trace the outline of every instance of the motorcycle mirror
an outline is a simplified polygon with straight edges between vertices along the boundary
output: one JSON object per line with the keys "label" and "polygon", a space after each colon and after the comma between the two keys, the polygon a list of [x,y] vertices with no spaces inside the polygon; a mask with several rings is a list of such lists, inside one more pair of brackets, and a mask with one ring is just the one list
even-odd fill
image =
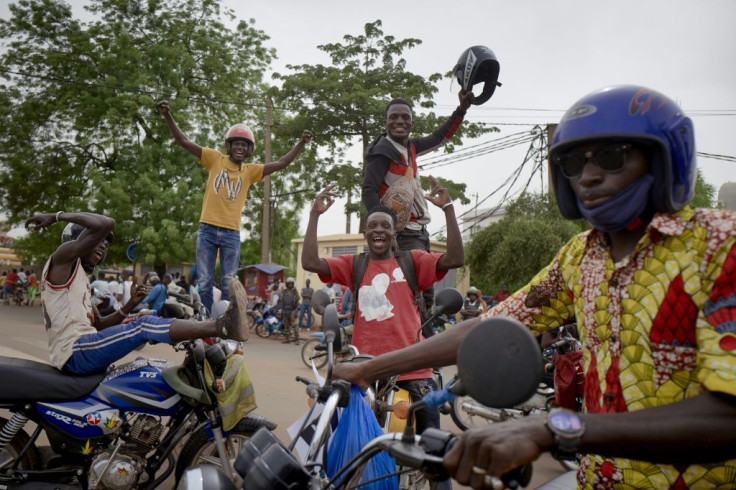
{"label": "motorcycle mirror", "polygon": [[436,295],[435,300],[436,309],[435,310],[435,317],[444,314],[454,314],[458,312],[462,309],[464,302],[462,294],[456,288],[445,288]]}
{"label": "motorcycle mirror", "polygon": [[334,304],[328,304],[324,310],[322,317],[323,328],[326,342],[333,341],[333,351],[337,352],[342,349],[341,342],[341,336],[339,331],[340,325],[337,310]]}
{"label": "motorcycle mirror", "polygon": [[[543,370],[539,345],[528,329],[516,320],[508,317],[497,316],[481,322],[467,335],[458,349],[457,362],[460,385],[459,390],[471,396],[484,405],[496,408],[513,407],[529,399],[535,392],[540,382]],[[489,380],[489,374],[495,381]]]}
{"label": "motorcycle mirror", "polygon": [[332,304],[329,295],[323,290],[318,290],[313,293],[312,300],[312,307],[314,312],[321,316],[324,314],[325,309],[327,305]]}

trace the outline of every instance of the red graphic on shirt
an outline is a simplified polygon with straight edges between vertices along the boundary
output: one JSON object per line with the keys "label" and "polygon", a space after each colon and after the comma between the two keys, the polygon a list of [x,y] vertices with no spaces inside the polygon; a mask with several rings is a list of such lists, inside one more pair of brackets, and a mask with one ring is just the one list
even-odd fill
{"label": "red graphic on shirt", "polygon": [[690,296],[684,291],[682,275],[680,274],[672,282],[653,322],[650,333],[650,339],[653,344],[662,344],[682,346],[696,346],[695,324],[699,310]]}

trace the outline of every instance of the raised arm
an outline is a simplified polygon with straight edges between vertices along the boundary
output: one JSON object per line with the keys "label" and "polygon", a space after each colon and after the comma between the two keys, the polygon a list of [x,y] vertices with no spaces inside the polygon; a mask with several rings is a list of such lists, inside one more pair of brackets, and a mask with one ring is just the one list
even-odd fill
{"label": "raised arm", "polygon": [[266,163],[263,170],[263,175],[264,177],[282,169],[288,166],[311,140],[313,136],[309,130],[304,130],[300,140],[288,153],[275,162]]}
{"label": "raised arm", "polygon": [[175,141],[186,150],[200,160],[202,153],[202,147],[189,140],[180,129],[174,120],[171,114],[168,101],[164,100],[157,103],[157,105],[159,112],[164,118]]}
{"label": "raised arm", "polygon": [[464,249],[460,231],[455,214],[452,200],[447,189],[441,185],[433,176],[429,176],[431,187],[430,193],[424,197],[443,211],[445,215],[447,232],[447,252],[441,257],[437,263],[437,270],[445,270],[462,267],[464,264]]}
{"label": "raised arm", "polygon": [[302,266],[306,271],[315,272],[322,275],[330,275],[331,272],[328,263],[323,259],[319,257],[317,235],[317,229],[319,216],[328,210],[334,202],[336,195],[330,191],[337,185],[331,184],[317,195],[310,212],[309,218],[302,251]]}
{"label": "raised arm", "polygon": [[52,263],[48,273],[50,281],[54,284],[63,284],[69,279],[72,269],[72,265],[76,263],[77,259],[86,257],[98,249],[101,256],[105,253],[108,245],[105,240],[114,229],[115,223],[113,219],[102,215],[91,213],[74,213],[58,212],[39,214],[28,219],[25,223],[26,227],[35,231],[40,231],[57,222],[66,222],[78,224],[85,228],[78,238],[61,244],[52,255]]}
{"label": "raised arm", "polygon": [[415,140],[415,144],[417,155],[422,155],[430,152],[447,143],[455,134],[462,123],[468,108],[470,107],[473,96],[472,92],[467,92],[461,89],[458,94],[459,104],[457,108],[445,122],[431,134]]}

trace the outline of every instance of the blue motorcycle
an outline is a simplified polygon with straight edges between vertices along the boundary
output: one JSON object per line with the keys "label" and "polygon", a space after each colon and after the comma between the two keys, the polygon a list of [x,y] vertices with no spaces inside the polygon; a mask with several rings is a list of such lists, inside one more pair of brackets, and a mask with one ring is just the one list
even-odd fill
{"label": "blue motorcycle", "polygon": [[282,334],[288,336],[289,332],[284,332],[284,323],[280,312],[277,311],[267,305],[263,305],[259,310],[254,309],[253,312],[258,311],[257,317],[255,321],[255,330],[257,335],[263,338],[267,338],[273,335],[277,336]]}
{"label": "blue motorcycle", "polygon": [[[239,420],[230,418],[230,431],[223,431],[223,416],[205,375],[206,360],[217,377],[236,350],[227,340],[208,346],[202,340],[179,343],[174,350],[187,351],[183,365],[173,365],[164,360],[141,358],[100,373],[81,376],[66,374],[47,364],[21,359],[0,356],[0,407],[12,413],[11,419],[0,418],[0,484],[5,488],[63,489],[80,488],[118,490],[158,488],[173,472],[178,483],[188,466],[206,463],[216,465],[226,474],[234,475],[232,463],[243,445],[260,428],[275,429],[277,425],[251,412]],[[37,426],[30,437],[24,427],[30,420]],[[47,437],[49,446],[41,445]]]}

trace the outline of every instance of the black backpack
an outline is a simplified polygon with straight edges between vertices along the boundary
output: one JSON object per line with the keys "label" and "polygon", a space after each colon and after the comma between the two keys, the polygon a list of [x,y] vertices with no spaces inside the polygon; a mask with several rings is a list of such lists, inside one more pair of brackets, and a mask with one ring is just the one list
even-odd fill
{"label": "black backpack", "polygon": [[[395,257],[413,294],[414,300],[414,304],[418,306],[422,323],[426,321],[428,315],[422,292],[419,288],[415,265],[413,256],[410,251],[400,250],[395,252]],[[353,319],[359,298],[359,294],[360,285],[365,274],[370,257],[369,252],[364,252],[354,256],[353,263],[353,303],[351,312]],[[425,331],[425,338],[431,337]]]}

